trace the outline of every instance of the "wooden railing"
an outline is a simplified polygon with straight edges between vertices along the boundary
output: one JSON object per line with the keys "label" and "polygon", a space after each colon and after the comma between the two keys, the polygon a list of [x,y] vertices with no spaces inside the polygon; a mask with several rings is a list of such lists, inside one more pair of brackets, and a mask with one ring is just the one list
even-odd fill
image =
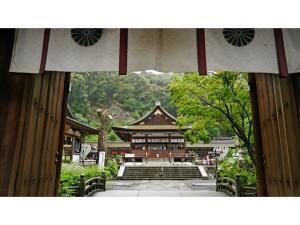
{"label": "wooden railing", "polygon": [[85,181],[85,176],[83,175],[80,176],[79,195],[81,197],[88,196],[95,192],[100,191],[105,191],[106,185],[106,180],[105,173],[103,172],[101,177],[96,177],[89,179]]}
{"label": "wooden railing", "polygon": [[216,189],[216,191],[221,191],[229,195],[229,196],[246,197],[252,197],[256,196],[256,188],[254,187],[243,187],[241,183],[240,176],[238,173],[235,177],[235,179],[233,179],[226,177],[219,177],[219,174],[217,174]]}
{"label": "wooden railing", "polygon": [[236,196],[237,192],[236,181],[230,178],[226,177],[221,177],[223,178],[218,178],[217,181],[216,187],[216,191],[221,191],[231,196]]}
{"label": "wooden railing", "polygon": [[[86,180],[84,174],[80,175],[80,181],[78,185],[72,186],[67,187],[68,190],[71,190],[72,193],[69,195],[76,197],[81,197],[88,196],[95,192],[100,191],[105,191],[106,185],[106,177],[104,172],[103,172],[101,177],[94,177],[90,179]],[[61,185],[63,185],[64,181],[61,181]]]}

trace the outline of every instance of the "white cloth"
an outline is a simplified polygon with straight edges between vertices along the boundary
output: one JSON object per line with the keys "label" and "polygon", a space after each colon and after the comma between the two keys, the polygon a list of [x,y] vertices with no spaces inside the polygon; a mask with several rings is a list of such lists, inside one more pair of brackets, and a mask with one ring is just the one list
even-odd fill
{"label": "white cloth", "polygon": [[160,39],[160,29],[128,29],[128,52],[127,56],[128,58],[127,65],[127,69],[130,71],[152,70],[156,70],[159,66],[160,56],[159,57],[160,45],[159,47]]}
{"label": "white cloth", "polygon": [[44,29],[17,29],[15,35],[15,41],[10,68],[10,72],[27,73],[38,73],[40,67],[41,57],[43,42],[44,33]]}
{"label": "white cloth", "polygon": [[300,72],[300,29],[283,29],[283,33],[284,43],[287,61],[288,67],[288,71],[289,73],[293,73]]}
{"label": "white cloth", "polygon": [[[196,29],[128,29],[128,48],[127,71],[155,70],[165,72],[193,72],[198,70],[197,51]],[[120,29],[104,29],[101,39],[94,46],[84,47],[79,45],[71,38],[71,29],[51,29],[46,66],[47,71],[85,72],[104,71],[119,71],[119,53],[120,33]],[[275,42],[273,29],[255,29],[255,37],[248,45],[241,47],[235,47],[228,43],[224,38],[223,33],[223,29],[205,29],[205,40],[207,67],[208,71],[216,71],[223,70],[228,71],[251,72],[279,73],[278,68]],[[38,73],[41,60],[44,33],[43,29],[18,29],[16,35],[10,70],[11,72]],[[285,29],[283,33],[289,73],[300,72],[300,29]]]}
{"label": "white cloth", "polygon": [[226,71],[249,72],[257,72],[274,73],[278,73],[277,57],[273,29],[255,29],[255,35],[253,40],[249,44],[242,47],[238,47],[234,46],[227,42],[223,36],[223,29],[206,29],[205,34],[207,66],[208,71]]}
{"label": "white cloth", "polygon": [[81,46],[75,42],[72,38],[70,29],[51,29],[47,60],[46,67],[45,69],[49,71],[57,71],[80,72],[110,71],[117,71],[119,64],[119,43],[120,29],[105,29],[99,41],[92,46],[88,47]]}
{"label": "white cloth", "polygon": [[128,36],[128,72],[144,70],[155,70],[163,72],[190,72],[197,71],[198,67],[197,56],[197,52],[196,29],[129,29]]}

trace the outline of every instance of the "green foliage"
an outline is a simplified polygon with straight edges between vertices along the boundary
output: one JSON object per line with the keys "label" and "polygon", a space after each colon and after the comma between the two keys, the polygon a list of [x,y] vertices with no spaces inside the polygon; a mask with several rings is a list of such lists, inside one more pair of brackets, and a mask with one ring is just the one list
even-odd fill
{"label": "green foliage", "polygon": [[107,72],[98,72],[96,73],[72,73],[71,78],[71,87],[72,87],[69,100],[71,108],[76,118],[80,121],[96,127],[98,126],[98,119],[96,113],[96,109],[99,108],[107,111],[114,117],[113,125],[124,125],[134,121],[142,116],[148,111],[153,108],[156,101],[159,99],[164,108],[174,115],[176,114],[176,110],[170,103],[170,96],[166,89],[171,80],[174,75],[166,74],[159,75],[143,72],[141,74],[133,73],[126,76],[120,76],[115,73]]}
{"label": "green foliage", "polygon": [[106,162],[105,171],[108,171],[109,172],[109,176],[107,177],[111,178],[115,177],[117,175],[118,171],[118,166],[117,162],[115,158],[108,158]]}
{"label": "green foliage", "polygon": [[[62,165],[61,174],[61,183],[59,191],[59,196],[66,197],[74,196],[76,191],[77,190],[70,188],[73,187],[78,187],[80,183],[80,174],[84,174],[86,180],[94,177],[101,176],[102,172],[98,166],[89,166],[83,167],[77,166],[74,164],[67,164],[63,163]],[[118,170],[118,163],[119,165],[121,159],[119,155],[114,158],[109,158],[107,159],[104,171],[106,176],[106,179],[112,179],[117,176]]]}
{"label": "green foliage", "polygon": [[72,105],[72,109],[74,114],[79,114],[83,116],[84,117],[86,116],[89,110],[88,101],[88,86],[86,80],[81,75],[73,74],[72,73],[71,90],[70,96],[71,94],[72,98],[70,98],[70,104]]}
{"label": "green foliage", "polygon": [[115,134],[115,133],[112,129],[108,135],[107,139],[110,141],[117,141],[121,139]]}
{"label": "green foliage", "polygon": [[219,171],[221,177],[228,177],[234,179],[237,174],[241,174],[241,182],[243,186],[250,186],[255,187],[256,185],[256,177],[255,168],[254,168],[249,156],[247,155],[243,156],[243,161],[241,161],[241,158],[234,157],[234,153],[235,155],[237,151],[237,149],[230,149],[227,154],[225,158],[221,161],[218,167],[218,173]]}
{"label": "green foliage", "polygon": [[89,124],[87,123],[89,123],[89,120],[83,117],[83,115],[79,113],[75,113],[74,115],[77,120],[83,123]]}
{"label": "green foliage", "polygon": [[241,182],[243,186],[250,186],[255,187],[256,183],[256,175],[255,170],[249,170],[244,168],[238,167],[231,167],[231,168],[224,171],[220,171],[220,176],[223,177],[228,177],[234,179],[236,174],[240,174],[241,176]]}
{"label": "green foliage", "polygon": [[87,135],[89,136],[85,136],[85,141],[89,141],[94,142],[98,140],[98,135]]}
{"label": "green foliage", "polygon": [[89,179],[94,177],[101,176],[101,171],[98,166],[79,167],[73,164],[62,164],[61,175],[61,183],[59,191],[59,196],[67,197],[72,196],[74,196],[75,192],[75,190],[69,188],[72,187],[79,186],[80,180],[80,175],[83,174],[85,175],[85,179]]}
{"label": "green foliage", "polygon": [[240,141],[241,147],[245,147],[248,151],[251,158],[254,163],[254,153],[252,149],[252,144],[253,140],[252,133],[252,121],[250,109],[250,101],[248,81],[248,77],[246,73],[226,72],[220,72],[205,76],[200,76],[196,73],[185,74],[183,77],[175,76],[169,86],[169,90],[172,98],[172,102],[177,108],[177,121],[180,126],[192,125],[192,129],[185,134],[187,139],[192,142],[197,142],[200,140],[207,142],[211,141],[214,137],[223,136],[231,136],[236,135]]}
{"label": "green foliage", "polygon": [[117,165],[120,165],[122,162],[122,155],[116,155],[115,158]]}

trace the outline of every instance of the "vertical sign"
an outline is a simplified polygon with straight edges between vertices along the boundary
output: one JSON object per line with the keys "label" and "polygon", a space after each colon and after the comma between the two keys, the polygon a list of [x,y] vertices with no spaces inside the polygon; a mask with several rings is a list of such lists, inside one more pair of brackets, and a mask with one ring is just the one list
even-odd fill
{"label": "vertical sign", "polygon": [[99,154],[99,164],[98,164],[101,169],[104,169],[105,161],[105,152],[104,151],[100,151]]}

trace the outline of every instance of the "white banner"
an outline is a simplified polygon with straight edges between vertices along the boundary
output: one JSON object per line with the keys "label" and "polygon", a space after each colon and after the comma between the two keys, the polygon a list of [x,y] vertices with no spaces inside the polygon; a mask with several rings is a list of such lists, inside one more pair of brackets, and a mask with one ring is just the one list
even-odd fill
{"label": "white banner", "polygon": [[198,70],[197,52],[196,29],[129,29],[128,34],[128,71],[155,70],[163,72],[192,72]]}
{"label": "white banner", "polygon": [[44,29],[17,29],[15,35],[15,41],[10,68],[10,72],[29,73],[38,73],[40,67],[42,50],[43,42]]}
{"label": "white banner", "polygon": [[[278,73],[277,57],[274,36],[273,29],[253,29],[252,35],[250,29],[250,33],[240,34],[241,39],[234,39],[238,34],[228,31],[228,34],[224,34],[223,29],[205,29],[205,36],[206,52],[207,62],[207,67],[208,71],[226,71],[251,72]],[[243,44],[243,36],[245,41]],[[251,39],[253,33],[253,39]]]}
{"label": "white banner", "polygon": [[[197,71],[197,54],[196,29],[129,29],[128,34],[128,49],[127,58],[128,56],[127,71],[129,72],[145,70],[154,70],[168,72],[190,72]],[[52,71],[81,72],[109,71],[118,71],[119,67],[119,53],[120,29],[104,29],[101,38],[94,45],[88,46],[83,46],[79,44],[72,38],[71,29],[51,29],[45,71]],[[36,30],[30,29],[19,30],[15,44],[15,49],[10,70],[10,72],[39,73],[41,59],[44,34],[43,29]]]}
{"label": "white banner", "polygon": [[104,169],[105,163],[105,152],[104,151],[100,151],[99,154],[99,161],[98,166],[102,169]]}
{"label": "white banner", "polygon": [[300,29],[283,29],[283,34],[285,49],[288,67],[288,72],[291,73],[295,73],[300,71],[300,50],[299,52],[300,46]]}
{"label": "white banner", "polygon": [[109,71],[117,71],[119,64],[119,37],[120,33],[119,29],[106,29],[104,30],[100,39],[94,45],[86,47],[80,45],[73,40],[71,34],[71,29],[51,29],[50,39],[49,44],[46,67],[45,69],[49,71],[57,71],[80,72]]}
{"label": "white banner", "polygon": [[[278,73],[277,54],[273,29],[205,29],[205,42],[207,71],[223,71]],[[197,41],[196,29],[128,29],[127,65],[127,72],[155,69],[164,72],[198,72]],[[119,71],[120,37],[120,29],[100,29],[102,34],[80,34],[74,29],[51,29],[45,68],[46,71],[84,72],[105,71]],[[44,29],[19,29],[16,33],[14,49],[11,63],[10,72],[38,73],[40,68],[43,47]],[[283,33],[288,69],[290,73],[300,72],[300,29],[285,29]]]}

